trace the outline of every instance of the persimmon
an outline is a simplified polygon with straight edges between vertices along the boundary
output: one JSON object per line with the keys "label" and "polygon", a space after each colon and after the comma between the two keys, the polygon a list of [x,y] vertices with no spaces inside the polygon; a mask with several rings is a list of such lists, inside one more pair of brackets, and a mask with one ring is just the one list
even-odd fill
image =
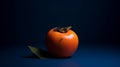
{"label": "persimmon", "polygon": [[48,50],[48,52],[52,55],[56,57],[69,57],[73,55],[76,51],[78,47],[79,41],[79,39],[76,33],[71,29],[73,27],[70,26],[68,27],[56,27],[49,30],[46,37],[46,46]]}

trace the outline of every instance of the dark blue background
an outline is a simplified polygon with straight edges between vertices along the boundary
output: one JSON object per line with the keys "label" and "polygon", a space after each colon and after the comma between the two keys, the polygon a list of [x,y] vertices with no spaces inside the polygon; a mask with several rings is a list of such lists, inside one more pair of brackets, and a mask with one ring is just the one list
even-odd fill
{"label": "dark blue background", "polygon": [[120,19],[119,11],[120,7],[119,6],[119,2],[116,0],[1,0],[0,5],[1,9],[0,14],[1,19],[0,22],[0,44],[2,48],[1,51],[5,49],[7,51],[6,47],[10,46],[12,46],[10,45],[19,47],[19,45],[23,45],[24,46],[30,44],[46,45],[45,44],[45,37],[49,29],[58,26],[69,26],[69,25],[73,26],[73,30],[77,33],[80,39],[80,45],[83,46],[83,45],[87,47],[87,48],[85,48],[87,51],[88,46],[91,46],[101,47],[101,49],[108,49],[108,47],[109,47],[114,50],[119,51],[118,49],[120,42],[120,23],[119,17]]}
{"label": "dark blue background", "polygon": [[120,35],[119,36],[120,32],[119,14],[118,15],[119,11],[118,12],[119,7],[117,1],[113,0],[108,0],[110,1],[104,0],[62,0],[50,0],[52,1],[46,0],[4,0],[2,3],[2,7],[1,11],[2,17],[2,22],[0,25],[0,26],[2,30],[0,34],[1,34],[1,39],[3,43],[18,43],[33,42],[38,43],[42,41],[40,40],[44,40],[46,33],[49,29],[54,27],[57,26],[69,26],[69,25],[73,26],[73,28],[78,34],[81,39],[81,42],[86,43],[120,43],[119,39]]}

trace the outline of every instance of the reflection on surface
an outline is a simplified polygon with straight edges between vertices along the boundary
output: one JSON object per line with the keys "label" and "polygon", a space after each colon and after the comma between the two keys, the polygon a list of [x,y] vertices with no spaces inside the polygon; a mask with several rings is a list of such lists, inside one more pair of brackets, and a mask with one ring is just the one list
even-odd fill
{"label": "reflection on surface", "polygon": [[60,67],[80,67],[80,63],[77,62],[77,61],[70,59],[72,60],[65,60],[58,64],[59,66]]}

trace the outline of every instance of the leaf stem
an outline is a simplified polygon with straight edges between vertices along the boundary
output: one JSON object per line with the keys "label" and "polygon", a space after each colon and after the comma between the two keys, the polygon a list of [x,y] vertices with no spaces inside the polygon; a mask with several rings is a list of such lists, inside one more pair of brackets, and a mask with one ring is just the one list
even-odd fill
{"label": "leaf stem", "polygon": [[54,31],[57,31],[61,33],[65,33],[69,31],[72,27],[73,26],[70,26],[66,27],[56,27],[55,26]]}

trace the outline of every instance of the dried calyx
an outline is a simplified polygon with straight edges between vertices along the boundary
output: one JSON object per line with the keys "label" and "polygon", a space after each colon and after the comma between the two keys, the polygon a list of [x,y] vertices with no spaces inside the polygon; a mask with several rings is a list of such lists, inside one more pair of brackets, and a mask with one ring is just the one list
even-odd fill
{"label": "dried calyx", "polygon": [[56,27],[55,26],[54,31],[57,31],[61,33],[65,33],[73,27],[71,26],[67,26],[69,27]]}

